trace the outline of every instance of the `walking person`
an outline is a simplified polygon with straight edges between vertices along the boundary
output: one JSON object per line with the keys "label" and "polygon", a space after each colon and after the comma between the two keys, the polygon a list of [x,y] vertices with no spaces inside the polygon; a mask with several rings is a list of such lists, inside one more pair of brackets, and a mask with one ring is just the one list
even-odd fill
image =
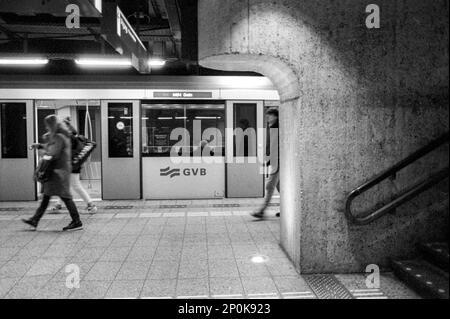
{"label": "walking person", "polygon": [[[81,176],[82,162],[74,163],[72,161],[72,173],[70,179],[70,183],[71,191],[73,191],[79,195],[87,205],[86,211],[91,214],[97,213],[97,208],[90,196],[81,183]],[[72,126],[70,122],[70,118],[65,118],[64,122],[70,134],[71,143],[72,147],[72,158],[78,155],[79,152],[81,151],[79,147],[78,134],[77,130]],[[57,213],[62,209],[62,205],[60,199],[52,209],[52,212]]]}
{"label": "walking person", "polygon": [[[264,202],[261,208],[256,212],[251,215],[254,217],[260,219],[264,218],[265,211],[269,205],[276,188],[280,193],[280,182],[279,159],[279,113],[278,109],[272,108],[267,111],[266,115],[268,124],[270,131],[269,145],[270,151],[269,160],[267,164],[269,168],[269,175],[268,179],[266,183],[266,192]],[[280,217],[280,213],[277,213],[277,217]]]}
{"label": "walking person", "polygon": [[36,229],[48,206],[52,196],[59,196],[65,204],[73,221],[67,227],[63,228],[63,231],[81,230],[83,226],[77,209],[73,201],[70,191],[71,157],[71,145],[69,132],[63,128],[55,115],[51,115],[45,118],[45,125],[48,132],[44,136],[45,144],[35,144],[31,147],[35,149],[43,149],[46,158],[51,164],[51,169],[50,173],[42,185],[43,198],[40,205],[35,214],[32,218],[22,221]]}

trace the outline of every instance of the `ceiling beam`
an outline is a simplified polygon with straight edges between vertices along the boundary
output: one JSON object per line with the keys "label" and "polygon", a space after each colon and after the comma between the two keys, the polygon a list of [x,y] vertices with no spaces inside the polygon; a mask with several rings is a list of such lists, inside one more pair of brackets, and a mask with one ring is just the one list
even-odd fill
{"label": "ceiling beam", "polygon": [[181,49],[182,41],[181,43],[182,38],[181,25],[179,10],[179,6],[178,5],[177,0],[164,0],[164,3],[168,19],[174,42],[173,43],[178,57],[181,57]]}

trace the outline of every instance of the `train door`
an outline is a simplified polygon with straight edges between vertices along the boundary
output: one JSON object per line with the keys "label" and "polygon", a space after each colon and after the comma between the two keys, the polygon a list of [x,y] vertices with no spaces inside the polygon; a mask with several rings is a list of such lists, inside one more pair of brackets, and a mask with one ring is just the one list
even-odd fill
{"label": "train door", "polygon": [[36,199],[36,189],[32,179],[35,162],[33,152],[29,147],[34,141],[33,101],[0,101],[0,201],[10,201],[29,200],[31,201]]}
{"label": "train door", "polygon": [[263,102],[239,101],[228,101],[227,104],[227,191],[227,197],[232,198],[260,198],[264,196],[264,173],[263,168],[264,144],[264,107]]}
{"label": "train door", "polygon": [[[80,176],[81,182],[84,187],[88,192],[93,200],[100,200],[102,196],[101,151],[101,128],[100,105],[100,100],[36,100],[36,135],[39,142],[43,142],[42,136],[45,134],[45,126],[44,121],[47,116],[54,114],[61,120],[69,117],[71,121],[71,125],[82,135],[97,143],[97,147],[83,166]],[[78,194],[73,194],[75,201],[81,200]],[[40,190],[40,184],[38,183],[38,190]],[[37,160],[40,154],[36,154]]]}
{"label": "train door", "polygon": [[139,131],[140,123],[140,101],[102,101],[101,106],[102,132],[102,154],[103,188],[103,199],[108,200],[133,200],[141,198],[140,153]]}
{"label": "train door", "polygon": [[225,165],[224,161],[225,147],[225,106],[223,101],[184,101],[162,102],[151,101],[142,103],[142,138],[143,198],[154,200],[169,199],[173,200],[208,199],[221,199],[225,197]]}

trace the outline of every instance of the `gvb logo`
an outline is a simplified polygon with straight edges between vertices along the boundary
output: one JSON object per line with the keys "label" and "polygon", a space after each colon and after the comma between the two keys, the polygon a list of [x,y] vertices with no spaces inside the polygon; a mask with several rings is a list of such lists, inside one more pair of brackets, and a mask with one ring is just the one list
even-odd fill
{"label": "gvb logo", "polygon": [[162,169],[160,171],[160,175],[163,177],[168,177],[173,178],[181,175],[181,170],[179,169],[171,169],[170,167],[166,167],[168,168]]}
{"label": "gvb logo", "polygon": [[368,265],[366,269],[366,274],[368,274],[366,278],[366,287],[369,289],[379,289],[381,288],[380,277],[380,268],[376,265]]}
{"label": "gvb logo", "polygon": [[171,179],[177,177],[182,176],[186,177],[207,176],[207,169],[203,168],[188,168],[181,170],[183,169],[171,169],[171,167],[166,167],[168,168],[161,169],[160,172],[160,176],[165,177],[170,177]]}
{"label": "gvb logo", "polygon": [[66,278],[66,287],[71,290],[80,288],[80,270],[79,266],[74,264],[70,264],[65,267],[65,272],[68,274]]}

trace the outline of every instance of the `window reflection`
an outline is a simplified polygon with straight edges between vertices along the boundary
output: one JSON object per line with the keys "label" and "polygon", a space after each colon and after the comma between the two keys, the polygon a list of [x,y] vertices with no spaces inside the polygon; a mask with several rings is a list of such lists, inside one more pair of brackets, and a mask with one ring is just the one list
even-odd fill
{"label": "window reflection", "polygon": [[[142,151],[144,157],[170,157],[172,149],[175,145],[176,156],[224,156],[225,148],[225,108],[223,104],[147,104],[143,105],[142,118],[142,138],[143,146]],[[172,133],[178,136],[178,140],[171,140]]]}
{"label": "window reflection", "polygon": [[1,150],[2,158],[9,159],[18,159],[27,158],[27,132],[26,103],[1,103],[0,106],[1,130]]}
{"label": "window reflection", "polygon": [[133,120],[132,103],[109,103],[108,106],[109,153],[109,158],[133,158]]}
{"label": "window reflection", "polygon": [[240,134],[234,136],[234,157],[253,157],[257,155],[257,105],[255,104],[236,103],[234,106],[234,127],[235,132]]}

